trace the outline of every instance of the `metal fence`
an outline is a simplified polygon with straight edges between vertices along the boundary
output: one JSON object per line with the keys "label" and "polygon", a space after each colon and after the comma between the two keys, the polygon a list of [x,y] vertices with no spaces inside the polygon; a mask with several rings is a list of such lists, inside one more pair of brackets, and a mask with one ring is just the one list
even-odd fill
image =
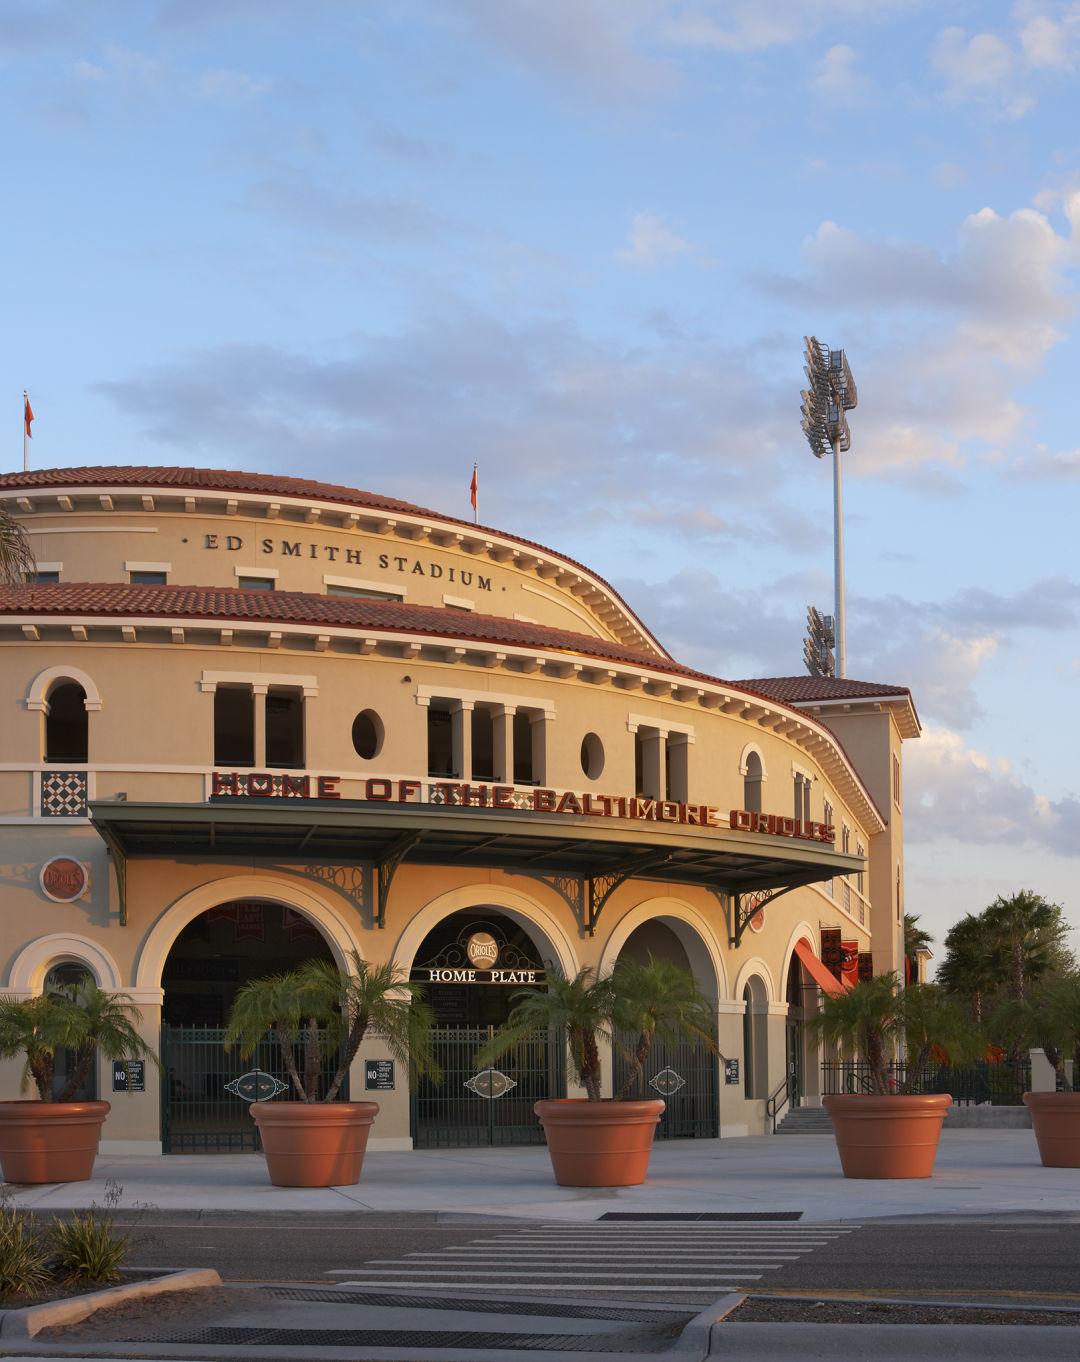
{"label": "metal fence", "polygon": [[[255,1068],[289,1084],[280,1046],[272,1034],[265,1036],[249,1059],[241,1059],[238,1049],[224,1050],[224,1029],[162,1025],[162,1144],[164,1152],[242,1152],[262,1149],[258,1132],[250,1115],[248,1101],[229,1092],[226,1085]],[[333,1055],[323,1061],[323,1086],[335,1068]],[[342,1100],[348,1100],[348,1079],[341,1089]]]}
{"label": "metal fence", "polygon": [[[1026,1059],[1017,1063],[981,1061],[970,1066],[958,1067],[936,1063],[926,1066],[915,1091],[925,1094],[948,1093],[958,1105],[988,1104],[1022,1106],[1022,1094],[1031,1087],[1030,1061]],[[871,1092],[870,1067],[862,1062],[846,1061],[823,1061],[822,1066],[822,1091],[825,1095]],[[890,1089],[900,1092],[908,1076],[908,1065],[894,1062],[888,1066]]]}
{"label": "metal fence", "polygon": [[493,1034],[495,1027],[436,1027],[430,1034],[433,1051],[444,1075],[438,1085],[425,1077],[415,1084],[411,1099],[411,1120],[414,1145],[418,1148],[446,1148],[475,1146],[543,1144],[543,1132],[532,1106],[537,1100],[565,1096],[565,1060],[560,1036],[541,1031],[529,1036],[500,1060],[495,1068],[477,1069],[472,1058]]}
{"label": "metal fence", "polygon": [[[669,1048],[657,1039],[653,1045],[642,1076],[635,1090],[628,1094],[631,1098],[662,1097],[667,1107],[656,1130],[656,1139],[695,1138],[715,1138],[719,1135],[718,1078],[719,1059],[704,1044],[681,1040]],[[620,1033],[614,1055],[614,1091],[618,1091],[630,1071],[630,1062],[625,1051],[631,1050],[637,1037]]]}

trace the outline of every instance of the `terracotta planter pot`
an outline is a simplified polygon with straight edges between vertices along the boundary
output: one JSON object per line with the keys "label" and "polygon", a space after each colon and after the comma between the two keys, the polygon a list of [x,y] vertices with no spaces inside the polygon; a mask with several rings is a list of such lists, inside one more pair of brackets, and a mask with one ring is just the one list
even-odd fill
{"label": "terracotta planter pot", "polygon": [[259,1129],[271,1181],[274,1185],[310,1187],[352,1185],[359,1180],[370,1127],[380,1107],[375,1102],[341,1102],[308,1104],[297,1102],[252,1103],[249,1110]]}
{"label": "terracotta planter pot", "polygon": [[664,1100],[611,1101],[593,1102],[574,1099],[538,1101],[533,1107],[543,1126],[557,1184],[564,1186],[603,1187],[640,1185],[645,1180],[656,1127],[666,1107]]}
{"label": "terracotta planter pot", "polygon": [[1080,1092],[1025,1092],[1022,1100],[1029,1110],[1042,1164],[1049,1167],[1080,1167]]}
{"label": "terracotta planter pot", "polygon": [[821,1101],[831,1117],[844,1176],[849,1178],[878,1179],[927,1178],[932,1175],[944,1114],[953,1101],[947,1094],[874,1096],[853,1094],[825,1096]]}
{"label": "terracotta planter pot", "polygon": [[108,1101],[85,1101],[66,1103],[44,1103],[38,1100],[0,1102],[0,1169],[6,1182],[26,1184],[56,1183],[88,1180],[92,1175],[102,1125],[110,1109]]}

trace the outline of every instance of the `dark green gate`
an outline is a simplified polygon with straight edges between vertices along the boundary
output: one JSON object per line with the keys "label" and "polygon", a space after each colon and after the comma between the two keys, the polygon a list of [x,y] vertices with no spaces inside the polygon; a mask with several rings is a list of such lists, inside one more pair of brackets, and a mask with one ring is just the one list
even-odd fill
{"label": "dark green gate", "polygon": [[[228,1091],[226,1085],[255,1068],[289,1084],[278,1041],[270,1033],[262,1039],[250,1059],[241,1059],[238,1049],[224,1050],[224,1029],[162,1025],[162,1146],[165,1153],[256,1151],[261,1149],[258,1132],[249,1113],[248,1102]],[[324,1082],[334,1063],[329,1059],[324,1066]],[[347,1079],[340,1092],[343,1100],[348,1098]]]}
{"label": "dark green gate", "polygon": [[[716,1138],[719,1134],[718,1057],[700,1042],[678,1041],[674,1046],[666,1046],[658,1039],[653,1045],[642,1076],[635,1090],[627,1095],[632,1098],[662,1097],[667,1105],[656,1132],[656,1139],[695,1138]],[[632,1049],[637,1036],[619,1034],[614,1059],[614,1091],[618,1091],[630,1072],[630,1063],[625,1052]]]}
{"label": "dark green gate", "polygon": [[411,1101],[411,1121],[414,1147],[424,1148],[543,1144],[543,1133],[532,1107],[536,1100],[565,1096],[565,1069],[563,1047],[543,1031],[529,1037],[500,1060],[496,1068],[477,1070],[472,1056],[492,1037],[494,1026],[434,1028],[430,1034],[434,1053],[444,1075],[439,1085],[422,1078],[414,1088]]}

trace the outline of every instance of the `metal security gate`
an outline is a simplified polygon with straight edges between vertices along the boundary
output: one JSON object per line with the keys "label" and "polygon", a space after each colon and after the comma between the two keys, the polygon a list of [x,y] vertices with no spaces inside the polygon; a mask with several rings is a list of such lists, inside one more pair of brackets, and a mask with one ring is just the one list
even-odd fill
{"label": "metal security gate", "polygon": [[[224,1029],[162,1025],[162,1152],[199,1152],[256,1151],[261,1149],[258,1132],[249,1112],[249,1102],[229,1091],[226,1085],[256,1069],[289,1084],[279,1044],[271,1033],[262,1039],[249,1059],[242,1059],[236,1046],[229,1052],[224,1049]],[[324,1082],[334,1066],[332,1058],[324,1062]],[[341,1090],[342,1101],[348,1098],[347,1079]]]}
{"label": "metal security gate", "polygon": [[412,1136],[417,1149],[502,1145],[543,1144],[543,1133],[533,1109],[534,1101],[565,1095],[565,1065],[562,1045],[547,1032],[535,1033],[509,1052],[492,1069],[477,1069],[472,1057],[493,1036],[494,1026],[434,1028],[430,1034],[433,1050],[444,1075],[439,1085],[422,1078],[413,1090],[411,1102]]}
{"label": "metal security gate", "polygon": [[[697,1138],[716,1138],[719,1134],[718,1057],[701,1043],[681,1040],[671,1047],[657,1040],[653,1045],[640,1082],[628,1097],[662,1097],[667,1105],[656,1132],[656,1139]],[[614,1091],[618,1091],[632,1067],[623,1049],[631,1050],[637,1037],[620,1033],[614,1056]]]}

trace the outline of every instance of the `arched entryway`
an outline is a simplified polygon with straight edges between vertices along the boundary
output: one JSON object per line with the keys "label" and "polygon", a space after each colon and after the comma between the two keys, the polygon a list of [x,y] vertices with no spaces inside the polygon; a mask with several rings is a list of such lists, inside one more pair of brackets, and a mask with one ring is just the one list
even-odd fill
{"label": "arched entryway", "polygon": [[286,972],[310,957],[334,962],[333,952],[317,926],[306,915],[279,903],[257,899],[233,899],[203,911],[186,924],[174,940],[162,966],[163,1149],[166,1153],[257,1149],[257,1135],[245,1101],[227,1086],[242,1074],[256,1068],[286,1081],[277,1040],[268,1036],[249,1059],[242,1059],[237,1049],[226,1051],[223,1043],[226,1020],[236,992],[249,980]]}
{"label": "arched entryway", "polygon": [[[669,1045],[658,1039],[653,1045],[635,1090],[627,1094],[632,1097],[662,1097],[667,1105],[657,1131],[657,1138],[715,1138],[719,1133],[719,1081],[717,1056],[706,1044],[683,1039]],[[667,960],[697,979],[704,993],[700,975],[714,979],[705,945],[685,923],[653,919],[642,922],[631,932],[619,950],[617,957],[647,964],[650,958]],[[621,1033],[613,1055],[613,1092],[619,1092],[632,1069],[628,1056],[638,1037]],[[712,1025],[712,1040],[716,1040],[716,1019]]]}
{"label": "arched entryway", "polygon": [[513,1050],[494,1069],[478,1070],[474,1055],[507,1017],[515,993],[523,988],[544,986],[545,964],[540,944],[517,914],[512,917],[493,905],[479,905],[448,914],[429,931],[415,953],[410,974],[412,981],[422,985],[436,1018],[431,1041],[444,1076],[439,1084],[422,1079],[413,1090],[411,1121],[414,1144],[424,1148],[539,1143],[544,1141],[532,1107],[536,1100],[565,1093],[564,1061],[561,1037],[540,1034]]}

